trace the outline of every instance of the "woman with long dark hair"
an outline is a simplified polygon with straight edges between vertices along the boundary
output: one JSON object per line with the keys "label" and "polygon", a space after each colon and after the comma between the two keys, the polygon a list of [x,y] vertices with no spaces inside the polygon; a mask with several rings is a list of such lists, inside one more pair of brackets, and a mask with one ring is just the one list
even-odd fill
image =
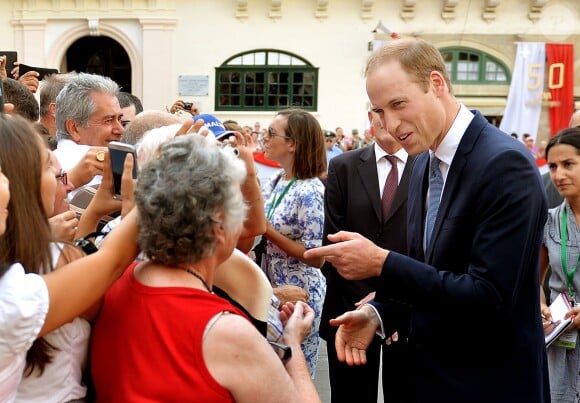
{"label": "woman with long dark hair", "polygon": [[[26,356],[34,341],[76,318],[95,304],[137,254],[136,236],[137,232],[136,213],[129,214],[126,221],[105,243],[99,252],[64,265],[65,262],[79,256],[72,248],[57,248],[53,244],[47,217],[53,207],[56,184],[58,174],[51,164],[50,152],[28,122],[19,117],[0,115],[0,221],[0,364],[0,401],[14,401],[26,364],[32,372],[48,364],[54,351],[42,341],[33,346],[30,355]],[[54,390],[43,390],[43,401],[49,401]],[[52,270],[61,265],[58,270]]]}

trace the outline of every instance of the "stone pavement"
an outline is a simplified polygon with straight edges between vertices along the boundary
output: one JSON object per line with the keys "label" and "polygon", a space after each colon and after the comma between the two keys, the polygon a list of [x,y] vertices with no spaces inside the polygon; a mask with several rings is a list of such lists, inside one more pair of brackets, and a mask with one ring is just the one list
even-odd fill
{"label": "stone pavement", "polygon": [[[328,362],[326,346],[326,342],[323,340],[321,340],[318,363],[317,367],[316,376],[314,381],[316,388],[323,403],[330,403],[330,391],[328,369]],[[381,390],[382,390],[382,382],[380,382],[379,387],[379,398],[377,403],[382,403],[384,402]]]}

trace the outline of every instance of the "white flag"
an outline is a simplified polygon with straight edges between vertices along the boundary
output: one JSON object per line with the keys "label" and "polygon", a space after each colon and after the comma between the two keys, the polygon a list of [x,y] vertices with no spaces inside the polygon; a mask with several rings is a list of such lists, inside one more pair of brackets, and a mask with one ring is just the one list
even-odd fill
{"label": "white flag", "polygon": [[539,125],[542,103],[542,98],[544,81],[545,61],[545,43],[531,42],[518,43],[516,59],[506,107],[500,126],[501,130],[509,134],[516,132],[521,141],[523,133],[529,133],[535,140]]}

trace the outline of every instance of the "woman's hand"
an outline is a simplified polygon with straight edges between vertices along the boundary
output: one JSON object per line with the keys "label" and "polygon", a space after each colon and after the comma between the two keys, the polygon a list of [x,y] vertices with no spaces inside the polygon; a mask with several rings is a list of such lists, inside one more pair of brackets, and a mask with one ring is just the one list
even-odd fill
{"label": "woman's hand", "polygon": [[567,313],[566,314],[564,318],[566,319],[571,317],[572,319],[572,327],[575,328],[580,328],[580,319],[578,319],[580,316],[580,305],[576,305]]}
{"label": "woman's hand", "polygon": [[57,241],[68,242],[72,242],[75,238],[76,233],[79,221],[75,212],[69,210],[49,218],[49,222],[51,230],[52,235]]}
{"label": "woman's hand", "polygon": [[299,344],[307,337],[311,330],[315,314],[312,308],[308,304],[302,302],[288,303],[281,306],[280,318],[284,326],[284,330],[282,338],[283,342],[289,345],[293,345]]}
{"label": "woman's hand", "polygon": [[[134,164],[136,163],[133,159],[133,155],[129,153],[125,158],[121,184],[121,197],[122,201],[121,216],[124,218],[134,208],[135,204],[135,198],[134,191],[135,183],[136,179],[133,179],[132,173]],[[112,174],[111,176],[111,187],[112,185]],[[102,179],[105,180],[105,174]]]}
{"label": "woman's hand", "polygon": [[552,331],[557,323],[558,322],[554,322],[552,316],[551,312],[549,308],[546,304],[541,304],[541,314],[544,333],[546,335],[547,335]]}
{"label": "woman's hand", "polygon": [[96,215],[100,217],[117,212],[121,210],[121,202],[114,197],[113,182],[113,177],[110,162],[110,158],[108,149],[104,149],[105,154],[105,158],[103,162],[102,175],[101,183],[98,188],[89,205]]}

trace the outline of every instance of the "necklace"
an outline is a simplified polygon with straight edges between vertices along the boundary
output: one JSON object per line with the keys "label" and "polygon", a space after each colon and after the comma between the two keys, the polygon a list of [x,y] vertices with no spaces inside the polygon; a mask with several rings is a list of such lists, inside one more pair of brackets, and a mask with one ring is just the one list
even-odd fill
{"label": "necklace", "polygon": [[201,281],[203,285],[209,293],[213,294],[213,292],[203,277],[198,273],[190,268],[186,267],[187,268],[183,268],[183,270],[189,273],[194,276]]}

